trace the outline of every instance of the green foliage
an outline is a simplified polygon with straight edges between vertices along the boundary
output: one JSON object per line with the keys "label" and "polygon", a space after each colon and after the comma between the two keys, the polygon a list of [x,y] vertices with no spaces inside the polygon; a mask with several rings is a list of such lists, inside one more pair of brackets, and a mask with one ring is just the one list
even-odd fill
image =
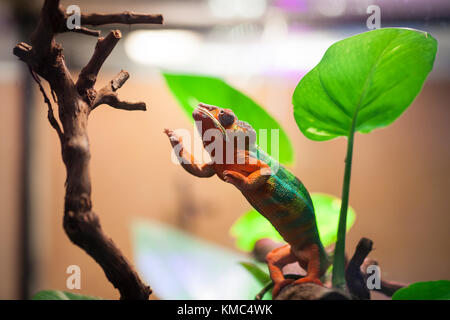
{"label": "green foliage", "polygon": [[345,39],[334,44],[328,49],[319,64],[300,81],[293,95],[294,116],[298,126],[304,135],[310,139],[320,141],[342,136],[348,137],[347,151],[342,196],[342,204],[338,228],[338,236],[334,253],[333,286],[343,288],[345,284],[345,263],[344,259],[347,211],[349,196],[354,134],[357,130],[366,134],[376,128],[387,126],[400,116],[411,103],[419,92],[428,74],[432,69],[437,50],[437,41],[426,32],[409,29],[387,28],[364,33]]}
{"label": "green foliage", "polygon": [[[257,281],[267,290],[266,293],[270,291],[272,291],[271,290],[273,286],[272,280],[270,277],[269,273],[260,268],[257,264],[246,262],[240,262],[240,265],[244,267],[253,277],[256,281]],[[263,293],[260,299],[265,300],[271,300],[271,295],[270,297],[264,293]],[[264,265],[266,270],[267,269],[267,265]]]}
{"label": "green foliage", "polygon": [[101,298],[83,295],[64,291],[54,290],[44,290],[35,294],[32,298],[32,300],[101,300]]}
{"label": "green foliage", "polygon": [[[252,209],[238,219],[233,225],[230,231],[232,236],[236,238],[236,244],[238,248],[245,251],[249,251],[253,250],[254,245],[257,240],[264,238],[269,238],[275,241],[283,241],[282,237],[269,221],[256,211]],[[323,245],[328,246],[332,244],[336,241],[337,225],[339,214],[340,205],[341,201],[335,197],[330,195],[319,193],[312,193],[311,196],[316,214],[316,220]],[[356,216],[354,210],[350,208],[347,223],[348,230],[353,224]]]}
{"label": "green foliage", "polygon": [[450,300],[450,281],[446,280],[438,280],[440,281],[418,282],[410,285],[395,292],[395,293],[392,297],[393,300]]}
{"label": "green foliage", "polygon": [[248,262],[240,262],[239,264],[243,266],[261,285],[266,285],[269,281],[270,283],[271,279],[268,273],[257,266],[256,264]]}
{"label": "green foliage", "polygon": [[271,139],[271,129],[279,129],[279,142],[278,146],[279,152],[279,162],[286,164],[291,164],[294,160],[294,152],[290,141],[286,133],[278,122],[262,107],[250,98],[218,78],[203,76],[166,73],[163,73],[168,86],[184,112],[192,121],[192,112],[199,102],[232,109],[238,119],[249,123],[257,132],[261,129],[267,130],[267,148],[264,148],[266,152],[270,153]]}
{"label": "green foliage", "polygon": [[[386,28],[371,31],[347,38],[334,44],[327,50],[319,64],[300,81],[293,95],[294,115],[297,124],[304,135],[313,140],[327,140],[340,136],[348,136],[352,131],[369,132],[374,129],[388,125],[400,116],[411,103],[420,90],[428,74],[432,69],[437,49],[437,41],[428,33],[412,29]],[[352,130],[352,121],[356,122]]]}
{"label": "green foliage", "polygon": [[239,218],[232,226],[230,230],[231,235],[236,239],[236,246],[240,249],[247,252],[252,251],[256,242],[260,239],[265,238],[269,238],[275,241],[283,241],[283,239],[278,232],[266,218],[265,218],[254,209],[251,209],[246,213]]}

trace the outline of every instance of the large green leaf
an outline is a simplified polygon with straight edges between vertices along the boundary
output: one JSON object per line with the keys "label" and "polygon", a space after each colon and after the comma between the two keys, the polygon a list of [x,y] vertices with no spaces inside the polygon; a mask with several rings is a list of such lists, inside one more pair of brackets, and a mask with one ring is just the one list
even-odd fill
{"label": "large green leaf", "polygon": [[248,262],[240,262],[239,264],[243,266],[261,285],[266,285],[269,281],[270,283],[271,279],[269,275],[266,271],[264,271],[259,267],[256,264]]}
{"label": "large green leaf", "polygon": [[410,285],[395,292],[391,299],[395,300],[450,300],[450,281],[446,280],[438,280],[440,281],[418,282]]}
{"label": "large green leaf", "polygon": [[[387,126],[400,116],[411,103],[420,90],[428,74],[432,69],[437,49],[437,41],[428,33],[411,29],[387,28],[370,31],[348,38],[333,44],[326,52],[319,64],[300,81],[293,95],[294,114],[297,124],[304,135],[313,140],[327,140],[340,136],[348,136],[354,130],[366,133],[376,128]],[[354,119],[354,128],[351,127]]]}
{"label": "large green leaf", "polygon": [[286,133],[278,122],[262,107],[250,98],[220,79],[212,77],[193,75],[163,73],[169,88],[188,117],[192,120],[192,112],[199,102],[232,109],[239,119],[247,122],[255,129],[257,133],[262,129],[267,130],[267,148],[263,148],[269,153],[272,144],[271,139],[271,129],[279,129],[279,140],[277,144],[279,152],[279,161],[284,164],[289,164],[293,162],[294,158],[294,152],[290,141]]}
{"label": "large green leaf", "polygon": [[44,290],[35,294],[32,298],[32,300],[101,300],[101,298],[83,295],[64,291],[54,290]]}
{"label": "large green leaf", "polygon": [[[252,209],[237,220],[230,229],[232,236],[236,238],[236,244],[238,248],[245,251],[249,251],[253,250],[256,241],[263,238],[269,238],[278,241],[283,241],[282,237],[269,221],[256,211]],[[328,246],[332,244],[336,241],[337,229],[341,200],[333,196],[321,193],[312,193],[311,196],[316,214],[316,218],[321,240],[324,246]],[[355,213],[353,209],[349,208],[347,223],[347,229],[348,231],[355,221]]]}
{"label": "large green leaf", "polygon": [[[240,266],[241,265],[252,275],[254,279],[258,281],[263,287],[264,288],[268,286],[273,286],[272,281],[269,274],[267,270],[267,265],[265,264],[259,263],[261,267],[256,264],[255,263],[245,262],[240,262]],[[272,298],[267,295],[263,293],[260,299],[265,300],[269,300]],[[265,270],[261,268],[263,265]],[[271,287],[266,292],[270,291]]]}

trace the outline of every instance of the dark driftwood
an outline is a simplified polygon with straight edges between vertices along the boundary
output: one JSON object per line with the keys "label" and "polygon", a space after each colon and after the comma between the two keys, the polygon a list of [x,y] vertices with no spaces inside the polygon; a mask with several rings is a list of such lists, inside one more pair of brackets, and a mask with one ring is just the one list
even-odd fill
{"label": "dark driftwood", "polygon": [[[121,37],[120,30],[111,31],[105,38],[99,38],[93,55],[75,83],[66,66],[62,48],[55,40],[56,33],[72,31],[98,36],[101,32],[83,27],[80,29],[68,30],[66,26],[67,15],[59,0],[45,0],[38,24],[31,37],[31,44],[19,43],[12,52],[29,66],[33,78],[38,84],[48,108],[48,118],[51,125],[56,131],[61,143],[62,156],[67,172],[63,225],[66,233],[72,242],[87,252],[103,269],[107,278],[120,293],[121,299],[147,299],[151,293],[150,287],[143,283],[132,266],[112,240],[101,229],[98,216],[92,211],[91,192],[91,184],[89,172],[90,151],[87,130],[88,118],[91,111],[100,104],[106,104],[118,109],[131,110],[147,110],[144,102],[134,103],[120,100],[116,92],[130,76],[126,71],[122,71],[107,85],[98,91],[94,87],[100,68]],[[148,15],[125,12],[117,14],[88,14],[81,17],[82,24],[97,25],[112,23],[162,23],[162,15]],[[60,124],[56,118],[51,103],[42,85],[39,76],[49,82],[53,98],[57,102]]]}
{"label": "dark driftwood", "polygon": [[[362,238],[357,245],[355,252],[346,269],[346,278],[347,288],[354,298],[359,299],[370,299],[370,293],[367,287],[367,280],[370,275],[367,272],[367,268],[372,265],[378,265],[377,261],[367,257],[372,250],[373,243],[372,240],[366,238]],[[380,280],[380,288],[373,289],[387,296],[390,297],[398,290],[408,285],[399,282],[386,280],[382,278]]]}
{"label": "dark driftwood", "polygon": [[370,292],[367,286],[365,277],[361,271],[361,266],[365,259],[372,249],[373,243],[372,241],[366,238],[362,238],[359,242],[356,248],[355,252],[353,256],[347,265],[345,277],[348,290],[352,296],[358,299],[370,299]]}

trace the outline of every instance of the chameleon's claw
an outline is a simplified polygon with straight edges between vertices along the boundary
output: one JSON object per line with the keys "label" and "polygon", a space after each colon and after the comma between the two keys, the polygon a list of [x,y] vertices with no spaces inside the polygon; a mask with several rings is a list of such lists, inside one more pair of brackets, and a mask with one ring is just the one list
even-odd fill
{"label": "chameleon's claw", "polygon": [[226,176],[225,174],[224,178],[225,182],[229,183],[233,183],[232,178],[230,176]]}
{"label": "chameleon's claw", "polygon": [[228,170],[224,170],[226,171],[223,171],[224,180],[227,182],[232,184],[238,187],[241,187],[243,184],[244,183],[242,175],[236,172]]}
{"label": "chameleon's claw", "polygon": [[170,135],[174,132],[173,131],[169,129],[165,128],[163,131],[165,134],[169,136]]}
{"label": "chameleon's claw", "polygon": [[272,295],[273,299],[275,299],[281,290],[286,286],[292,283],[294,283],[295,280],[293,279],[285,279],[280,282],[276,283],[275,283],[272,291]]}
{"label": "chameleon's claw", "polygon": [[177,144],[182,142],[181,138],[176,135],[173,130],[168,129],[164,129],[164,133],[168,136],[170,141],[173,144],[171,145]]}

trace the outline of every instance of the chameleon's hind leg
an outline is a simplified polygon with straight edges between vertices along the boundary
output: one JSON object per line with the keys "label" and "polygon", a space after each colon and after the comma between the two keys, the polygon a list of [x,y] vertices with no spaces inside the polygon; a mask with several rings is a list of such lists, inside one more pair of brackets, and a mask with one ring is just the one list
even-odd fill
{"label": "chameleon's hind leg", "polygon": [[296,258],[302,268],[306,270],[307,273],[305,277],[299,279],[294,281],[294,284],[298,284],[311,282],[323,286],[322,282],[319,280],[322,275],[322,271],[320,255],[318,246],[316,244],[312,244],[308,246],[301,249],[291,249],[293,254]]}
{"label": "chameleon's hind leg", "polygon": [[267,261],[271,279],[274,283],[274,287],[272,293],[273,299],[277,296],[281,289],[295,280],[291,279],[286,279],[283,274],[282,269],[286,264],[292,263],[297,261],[296,257],[291,250],[291,245],[287,244],[283,246],[275,249],[268,253],[266,257],[266,261]]}

